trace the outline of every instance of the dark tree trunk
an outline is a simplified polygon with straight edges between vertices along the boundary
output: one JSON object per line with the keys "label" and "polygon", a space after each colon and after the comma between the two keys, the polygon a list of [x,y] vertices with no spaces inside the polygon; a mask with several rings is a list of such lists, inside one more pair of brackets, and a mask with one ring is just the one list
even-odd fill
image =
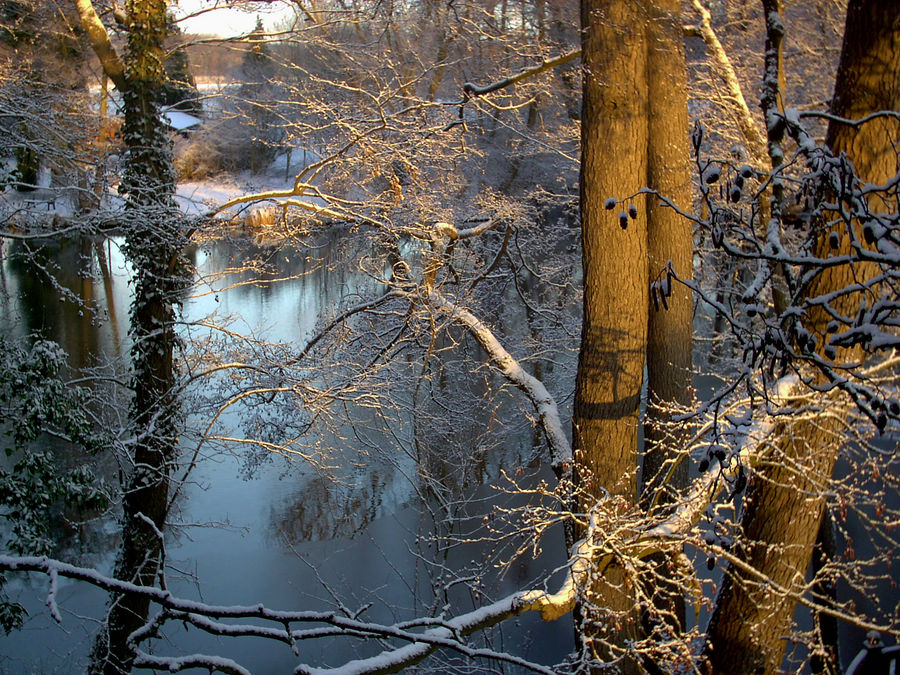
{"label": "dark tree trunk", "polygon": [[[170,471],[176,455],[179,416],[174,391],[175,308],[183,274],[181,220],[174,199],[174,174],[168,136],[159,114],[159,104],[165,79],[163,42],[166,34],[166,0],[130,0],[127,5],[128,29],[124,98],[125,112],[124,137],[128,150],[123,186],[126,202],[125,218],[127,225],[125,252],[134,269],[134,297],[131,310],[132,363],[134,396],[131,407],[134,442],[133,465],[123,499],[123,542],[116,568],[116,577],[142,585],[156,585],[164,550],[162,539],[167,513]],[[99,673],[129,673],[135,654],[128,637],[146,622],[150,605],[146,599],[135,596],[113,597],[106,630],[97,639],[91,671]]]}

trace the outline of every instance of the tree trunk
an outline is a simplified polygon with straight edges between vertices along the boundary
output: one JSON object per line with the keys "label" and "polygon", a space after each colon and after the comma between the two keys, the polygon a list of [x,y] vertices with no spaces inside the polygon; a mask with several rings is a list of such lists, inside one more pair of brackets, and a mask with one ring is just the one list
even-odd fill
{"label": "tree trunk", "polygon": [[[643,194],[606,210],[606,199],[630,197],[645,185],[647,173],[646,147],[648,142],[645,23],[638,7],[629,0],[582,0],[584,91],[582,115],[582,164],[580,182],[584,277],[584,318],[574,406],[575,479],[582,511],[587,512],[608,493],[623,498],[625,506],[635,504],[638,418],[647,336],[647,209]],[[633,595],[629,592],[622,567],[614,565],[586,591],[580,610],[582,644],[588,657],[607,662],[621,653],[609,647],[637,635]],[[626,215],[630,203],[637,209],[637,219]],[[637,671],[636,663],[626,656],[626,668]]]}
{"label": "tree trunk", "polygon": [[[126,201],[125,219],[127,226],[125,252],[134,269],[134,297],[131,310],[132,359],[134,396],[131,407],[131,419],[134,429],[134,465],[123,499],[123,542],[116,568],[116,577],[142,585],[156,585],[163,553],[162,535],[167,513],[170,469],[176,455],[178,415],[174,392],[175,305],[181,285],[180,276],[183,272],[181,219],[174,198],[175,181],[169,140],[158,110],[165,78],[163,41],[165,37],[167,6],[165,0],[130,0],[126,6],[128,34],[123,93],[125,111],[124,138],[128,148],[123,184]],[[112,599],[107,627],[95,642],[91,672],[104,673],[130,673],[135,651],[127,638],[148,619],[149,601],[141,596],[120,596]]]}
{"label": "tree trunk", "polygon": [[820,420],[805,419],[785,422],[779,431],[781,438],[780,447],[752,481],[744,497],[741,543],[733,553],[759,574],[747,574],[732,567],[727,570],[708,630],[706,654],[712,666],[712,672],[731,675],[780,673],[796,600],[778,589],[803,593],[805,580],[824,507],[824,500],[820,497],[827,486],[839,441],[834,435],[837,429],[824,427]]}
{"label": "tree trunk", "polygon": [[[746,544],[734,553],[759,573],[752,576],[732,569],[727,573],[708,631],[707,653],[714,673],[779,673],[796,602],[793,597],[781,595],[766,579],[783,588],[802,594],[825,504],[823,495],[837,457],[840,441],[836,422],[821,418],[789,421],[782,425],[779,451],[754,479],[747,494],[742,522]],[[900,8],[894,0],[850,0],[832,113],[855,120],[877,110],[900,110]],[[830,123],[826,141],[834,153],[847,153],[862,181],[881,185],[896,174],[896,144],[900,138],[900,122],[882,118],[857,128],[837,122]],[[872,274],[863,264],[826,266],[817,274],[804,293],[807,298],[820,298]],[[817,336],[820,349],[825,343],[826,325],[830,318],[820,304],[812,304],[806,312],[805,328]],[[818,235],[817,254],[825,258],[850,251],[846,229],[838,251],[831,250],[827,230]],[[847,294],[829,304],[842,315],[855,317],[860,300],[859,294]],[[864,356],[858,347],[839,352],[834,361],[849,363]],[[874,211],[880,204],[869,202]]]}
{"label": "tree trunk", "polygon": [[[683,210],[691,209],[691,185],[686,86],[686,69],[678,0],[656,0],[653,4],[654,15],[649,23],[648,80],[651,104],[649,110],[649,187],[657,191]],[[650,499],[666,477],[660,474],[684,446],[664,424],[671,417],[664,408],[672,403],[683,407],[690,403],[692,355],[692,306],[690,289],[672,280],[667,309],[650,307],[647,357],[649,409],[645,430],[646,451],[643,466],[642,497]],[[691,281],[693,275],[692,227],[690,221],[652,197],[648,201],[649,282],[665,280],[665,268],[669,262],[678,278]],[[682,461],[667,484],[677,491],[688,483],[687,463]]]}
{"label": "tree trunk", "polygon": [[[692,226],[689,220],[651,196],[648,200],[648,229],[649,283],[662,283],[657,292],[670,292],[667,310],[661,305],[649,307],[647,360],[648,404],[644,428],[645,450],[642,469],[641,501],[646,509],[655,500],[657,504],[671,503],[688,483],[688,461],[677,463],[687,445],[687,432],[684,426],[672,424],[673,406],[685,408],[691,403],[692,333],[692,297],[689,288],[669,278],[664,272],[669,263],[679,279],[691,280],[693,276]],[[648,70],[649,110],[648,185],[684,211],[690,211],[692,205],[685,62],[683,31],[680,20],[681,0],[655,0],[650,4],[651,14],[648,24]],[[685,617],[683,593],[676,587],[667,587],[665,569],[661,566],[657,580],[656,606],[670,627],[683,628]],[[668,561],[657,560],[663,567]]]}

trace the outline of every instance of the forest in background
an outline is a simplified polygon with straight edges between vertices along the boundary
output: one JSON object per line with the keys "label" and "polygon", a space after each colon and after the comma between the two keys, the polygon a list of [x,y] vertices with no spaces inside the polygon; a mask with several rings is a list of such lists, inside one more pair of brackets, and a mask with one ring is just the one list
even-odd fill
{"label": "forest in background", "polygon": [[[34,264],[44,283],[63,287],[41,253],[64,240],[87,242],[88,273],[104,266],[92,242],[118,236],[132,274],[128,335],[121,360],[95,358],[79,371],[47,334],[3,341],[2,395],[8,463],[0,472],[0,496],[7,528],[0,568],[48,574],[52,615],[58,577],[75,578],[111,593],[91,654],[91,672],[128,672],[134,668],[248,672],[237,660],[210,654],[168,654],[157,646],[176,625],[238,640],[252,636],[287,644],[339,635],[379,646],[356,661],[326,664],[341,672],[395,672],[400,669],[565,672],[842,672],[897,653],[879,641],[896,637],[896,426],[900,413],[896,383],[900,11],[886,0],[742,3],[508,0],[382,2],[296,1],[295,16],[230,39],[181,34],[162,0],[54,5],[18,0],[3,5],[0,157],[4,157],[3,265]],[[488,541],[486,559],[454,568],[418,549],[433,592],[395,622],[373,621],[335,600],[333,611],[214,605],[166,594],[166,533],[176,525],[173,503],[198,459],[239,453],[250,466],[279,454],[341,484],[341,467],[373,454],[414,466],[407,480],[436,525],[427,538],[434,551]],[[185,299],[216,282],[196,275],[192,261],[226,241],[234,249],[223,273],[244,275],[238,285],[277,286],[279,256],[310,256],[326,232],[340,247],[330,266],[367,279],[320,314],[311,335],[274,341],[236,328],[223,314],[187,323],[180,314]],[[574,625],[574,651],[561,663],[545,663],[499,647],[491,627],[527,612]],[[67,521],[119,516],[121,529],[115,570],[95,570],[63,557],[53,532],[61,512]],[[488,572],[537,555],[549,531],[565,541],[567,563],[507,595],[484,583]],[[484,472],[514,429],[530,429],[528,461]],[[492,481],[516,499],[493,506],[472,499],[474,487]],[[5,597],[0,617],[11,632],[24,620],[21,605]],[[94,458],[65,473],[56,465],[59,452]],[[224,410],[241,415],[240,435],[216,426]],[[176,110],[198,120],[185,134],[171,128]],[[103,461],[119,467],[114,481],[97,480]],[[851,664],[866,632],[870,649]]]}

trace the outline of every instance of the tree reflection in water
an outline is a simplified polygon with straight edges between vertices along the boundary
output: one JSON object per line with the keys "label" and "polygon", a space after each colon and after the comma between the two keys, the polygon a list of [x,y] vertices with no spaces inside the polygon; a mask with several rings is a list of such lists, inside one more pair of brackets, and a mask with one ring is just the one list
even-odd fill
{"label": "tree reflection in water", "polygon": [[[347,259],[382,255],[374,244],[337,235],[311,236],[303,248],[256,245],[246,240],[212,242],[191,251],[199,282],[184,296],[181,333],[191,347],[182,355],[187,379],[219,363],[240,359],[260,366],[253,377],[229,369],[191,382],[182,395],[189,425],[183,438],[176,500],[166,534],[167,585],[173,592],[215,603],[260,602],[279,608],[328,608],[338,597],[350,607],[374,603],[365,615],[373,620],[419,615],[448,602],[468,608],[479,600],[468,587],[451,582],[457,575],[479,580],[470,587],[500,595],[563,560],[522,560],[509,567],[503,579],[490,563],[492,552],[510,544],[485,528],[482,518],[491,503],[510,499],[489,486],[498,483],[501,468],[525,468],[533,457],[533,429],[505,388],[486,372],[471,371],[467,359],[482,360],[478,346],[461,332],[445,327],[434,342],[416,333],[404,337],[384,364],[372,357],[394,338],[380,336],[362,318],[349,321],[350,327],[376,339],[366,342],[338,330],[325,353],[300,355],[306,343],[336,310],[379,292],[377,275],[348,271]],[[44,264],[55,267],[73,294],[96,303],[95,317],[60,299],[58,292],[35,281],[41,271],[4,261],[6,287],[18,310],[8,315],[22,334],[39,324],[79,358],[77,366],[107,364],[128,348],[116,337],[128,334],[123,325],[109,323],[129,301],[128,270],[114,242],[93,245],[91,289],[77,271],[83,245],[47,250]],[[295,664],[293,653],[269,646],[248,657],[247,647],[176,632],[154,648],[161,654],[200,650],[238,657],[255,671]],[[77,660],[86,657],[87,640],[56,627],[37,612],[32,623]],[[538,641],[548,660],[561,658],[571,643],[571,631],[563,624],[539,627],[548,643]],[[68,604],[84,616],[101,616],[103,599],[89,590],[72,585]],[[108,573],[116,538],[99,534],[81,543],[99,555],[90,561]],[[249,395],[223,410],[212,427],[206,427],[227,399],[262,384],[297,386],[297,393]],[[358,653],[332,641],[306,650],[308,662],[336,660]],[[517,317],[499,304],[486,313],[515,334],[541,317]],[[3,651],[27,664],[41,657],[39,644],[2,639]],[[362,364],[370,365],[371,385],[364,389],[349,374]],[[520,641],[540,622],[523,620],[521,629],[503,629]],[[280,457],[273,446],[308,454],[316,466],[289,452]],[[93,523],[98,533],[112,532],[112,520]],[[268,441],[271,446],[233,442],[239,438]],[[479,545],[463,545],[472,534],[486,537]],[[539,362],[546,378],[556,365]],[[296,360],[293,370],[270,368]],[[117,480],[115,463],[109,461],[110,479]],[[196,458],[190,475],[183,471]]]}

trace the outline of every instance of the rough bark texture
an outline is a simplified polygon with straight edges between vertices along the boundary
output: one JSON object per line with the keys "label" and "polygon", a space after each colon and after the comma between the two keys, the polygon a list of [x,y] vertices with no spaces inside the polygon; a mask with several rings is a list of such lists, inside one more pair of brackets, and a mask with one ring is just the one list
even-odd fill
{"label": "rough bark texture", "polygon": [[801,594],[825,503],[820,497],[830,478],[835,454],[827,450],[837,447],[839,440],[832,435],[836,430],[815,420],[786,422],[780,429],[780,447],[751,482],[744,500],[742,544],[733,553],[759,574],[746,574],[732,567],[727,571],[708,631],[707,655],[712,666],[712,672],[732,675],[780,672],[796,603],[796,599],[780,592],[779,587]]}
{"label": "rough bark texture", "polygon": [[[679,0],[656,0],[652,5],[654,15],[648,25],[648,85],[651,104],[649,108],[648,185],[682,209],[689,212],[691,205],[690,148],[688,134],[686,71],[682,28],[679,21],[680,4]],[[692,303],[689,289],[673,280],[667,308],[650,306],[647,359],[649,400],[651,405],[689,405],[692,361]],[[676,275],[684,280],[692,280],[692,223],[651,196],[648,203],[649,282],[660,281],[666,278],[664,271],[670,261]],[[664,476],[657,476],[674,454],[665,449],[681,450],[685,445],[660,425],[670,417],[662,410],[651,407],[645,427],[646,454],[644,459],[642,497],[650,498]],[[687,484],[688,474],[686,461],[677,468],[667,485],[679,490]]]}
{"label": "rough bark texture", "polygon": [[[584,320],[574,403],[574,429],[577,488],[582,491],[581,509],[586,511],[608,491],[633,505],[636,498],[636,465],[640,399],[647,335],[647,213],[645,197],[638,196],[609,210],[603,207],[607,198],[627,198],[645,185],[647,172],[646,146],[648,142],[645,21],[638,6],[628,0],[582,0],[584,90],[582,117],[581,211],[584,260]],[[635,603],[627,589],[622,568],[614,565],[587,592],[586,602],[581,604],[582,636],[587,650],[604,662],[616,656],[600,644],[604,640],[622,644],[623,638],[636,636],[635,622],[631,616],[617,626],[609,623],[606,608],[614,613],[629,612]],[[626,215],[631,202],[637,210],[637,219]],[[620,222],[620,213],[624,214],[624,229]]]}
{"label": "rough bark texture", "polygon": [[[831,476],[840,444],[836,422],[825,419],[790,420],[782,425],[779,448],[770,465],[763,467],[748,490],[742,522],[746,544],[734,552],[760,574],[736,573],[733,567],[726,576],[708,633],[707,653],[714,673],[779,673],[796,601],[777,592],[763,578],[787,590],[802,593],[824,507],[823,491]],[[900,104],[900,8],[894,0],[851,0],[849,7],[832,113],[855,120],[877,110],[897,110]],[[880,184],[896,174],[897,157],[894,145],[900,138],[898,121],[879,119],[856,128],[838,122],[830,124],[826,140],[834,153],[847,153],[862,180]],[[869,274],[863,265],[828,267],[815,277],[805,293],[807,298],[815,298],[865,278]],[[806,328],[819,336],[819,346],[823,345],[828,313],[816,306],[806,313]],[[848,293],[833,308],[852,317],[861,297]],[[861,351],[840,351],[836,360],[850,362],[861,358]],[[823,232],[817,245],[821,255],[834,255]],[[840,250],[850,251],[846,240]]]}
{"label": "rough bark texture", "polygon": [[[693,274],[692,228],[690,221],[652,196],[648,198],[648,229],[649,283],[657,283],[658,292],[670,292],[667,302],[668,307],[651,305],[649,309],[647,357],[648,406],[644,423],[645,451],[642,468],[641,502],[645,505],[671,503],[688,483],[688,461],[673,465],[687,446],[687,432],[684,426],[671,424],[673,406],[687,407],[691,401],[692,335],[692,300],[690,290],[664,273],[669,264],[677,277],[691,281]],[[690,211],[692,205],[686,83],[686,70],[680,0],[654,0],[650,5],[652,14],[648,23],[648,72],[649,110],[648,185],[683,210]],[[659,627],[668,632],[685,626],[685,607],[682,589],[665,583],[667,560],[658,556],[654,602],[664,621],[649,621],[648,630]]]}
{"label": "rough bark texture", "polygon": [[[644,85],[644,22],[633,17],[633,4],[627,1],[615,2],[583,1],[585,83],[584,88],[581,187],[581,209],[584,255],[584,319],[575,398],[575,428],[580,465],[592,468],[590,477],[582,471],[582,486],[598,497],[606,490],[633,502],[636,494],[635,467],[639,404],[647,336],[647,208],[643,194],[610,210],[603,208],[606,199],[627,197],[642,188],[646,182],[647,94]],[[633,201],[639,217],[626,217],[626,229],[620,226],[619,214]]]}
{"label": "rough bark texture", "polygon": [[[848,119],[859,119],[872,112],[880,110],[898,111],[900,104],[900,5],[890,0],[853,0],[849,5],[842,51],[832,104],[832,113]],[[857,128],[846,124],[834,123],[829,125],[826,142],[835,153],[846,152],[853,162],[860,176],[882,182],[897,172],[897,154],[894,147],[900,122],[893,118],[874,121]]]}

